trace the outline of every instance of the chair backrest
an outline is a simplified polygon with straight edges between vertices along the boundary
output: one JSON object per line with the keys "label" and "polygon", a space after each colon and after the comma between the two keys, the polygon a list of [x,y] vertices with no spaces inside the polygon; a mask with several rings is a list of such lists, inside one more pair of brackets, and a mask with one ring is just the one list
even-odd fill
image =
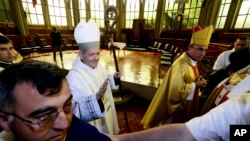
{"label": "chair backrest", "polygon": [[41,45],[42,46],[47,46],[47,43],[45,39],[40,39]]}
{"label": "chair backrest", "polygon": [[162,43],[160,42],[159,42],[156,47],[157,48],[159,49],[161,47]]}
{"label": "chair backrest", "polygon": [[166,43],[167,42],[162,42],[162,43],[158,49],[163,50],[164,50]]}
{"label": "chair backrest", "polygon": [[177,46],[173,45],[172,44],[170,51],[173,55],[174,54],[177,48]]}
{"label": "chair backrest", "polygon": [[62,45],[67,45],[68,44],[68,40],[66,39],[62,39]]}
{"label": "chair backrest", "polygon": [[19,48],[26,48],[27,46],[26,42],[24,40],[20,40],[19,43]]}
{"label": "chair backrest", "polygon": [[153,47],[156,47],[158,43],[159,42],[154,42]]}
{"label": "chair backrest", "polygon": [[175,53],[174,51],[174,56],[173,61],[177,59],[183,52],[182,48],[178,47],[177,46]]}
{"label": "chair backrest", "polygon": [[175,48],[174,49],[175,46],[171,43],[166,43],[168,44],[165,50],[170,52],[173,53],[173,52]]}
{"label": "chair backrest", "polygon": [[164,50],[167,50],[169,48],[169,44],[167,42],[164,47]]}
{"label": "chair backrest", "polygon": [[32,39],[30,39],[29,42],[29,46],[31,47],[35,47],[36,46],[36,42]]}

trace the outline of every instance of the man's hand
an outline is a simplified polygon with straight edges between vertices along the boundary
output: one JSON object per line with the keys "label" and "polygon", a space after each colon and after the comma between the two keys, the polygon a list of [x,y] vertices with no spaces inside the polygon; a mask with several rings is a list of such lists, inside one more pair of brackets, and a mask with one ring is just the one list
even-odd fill
{"label": "man's hand", "polygon": [[115,72],[113,76],[115,77],[113,78],[119,79],[117,78],[121,78],[121,73],[119,72]]}
{"label": "man's hand", "polygon": [[98,100],[103,97],[107,89],[108,83],[108,79],[106,79],[103,83],[99,90],[96,94],[96,99]]}
{"label": "man's hand", "polygon": [[202,76],[199,76],[197,80],[198,81],[195,81],[196,86],[199,87],[205,87],[207,84],[206,78],[205,80]]}

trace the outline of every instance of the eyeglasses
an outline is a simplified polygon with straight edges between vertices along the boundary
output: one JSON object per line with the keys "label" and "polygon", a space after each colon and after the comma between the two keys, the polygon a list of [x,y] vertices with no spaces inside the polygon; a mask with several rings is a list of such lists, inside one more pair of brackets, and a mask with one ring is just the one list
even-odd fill
{"label": "eyeglasses", "polygon": [[30,124],[37,125],[39,125],[41,127],[47,127],[51,126],[58,116],[60,112],[68,113],[72,112],[76,105],[76,102],[72,100],[70,103],[66,104],[63,108],[63,110],[47,114],[40,117],[36,119],[28,120],[21,117],[15,114],[11,113],[5,113],[11,116],[10,118],[11,121],[15,119],[13,118],[16,118]]}

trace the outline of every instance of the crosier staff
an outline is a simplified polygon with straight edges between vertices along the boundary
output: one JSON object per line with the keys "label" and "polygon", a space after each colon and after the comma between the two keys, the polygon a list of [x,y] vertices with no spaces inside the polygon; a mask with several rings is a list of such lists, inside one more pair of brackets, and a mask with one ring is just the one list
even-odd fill
{"label": "crosier staff", "polygon": [[[105,23],[106,33],[108,34],[108,38],[111,44],[110,49],[112,49],[114,60],[117,73],[118,71],[119,73],[119,68],[118,66],[117,59],[115,51],[115,47],[113,43],[113,38],[116,31],[114,27],[118,19],[119,13],[118,9],[116,7],[112,6],[108,6],[105,10],[104,15]],[[125,103],[123,102],[123,98],[122,87],[120,78],[118,78],[118,81],[120,93],[122,101],[123,108],[124,112],[124,116],[126,124],[127,132],[130,132],[129,123],[128,125],[128,120],[127,116]],[[110,24],[110,20],[112,20],[113,21],[111,25]]]}

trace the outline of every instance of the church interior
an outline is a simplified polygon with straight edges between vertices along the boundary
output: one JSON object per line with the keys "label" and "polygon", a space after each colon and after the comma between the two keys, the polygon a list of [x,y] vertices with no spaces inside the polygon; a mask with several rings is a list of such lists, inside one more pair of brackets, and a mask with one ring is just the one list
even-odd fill
{"label": "church interior", "polygon": [[[250,37],[250,0],[105,0],[92,0],[88,1],[84,0],[0,0],[0,32],[12,41],[15,49],[22,55],[24,60],[41,60],[56,64],[64,69],[70,70],[74,62],[78,55],[78,48],[77,43],[74,37],[74,30],[77,24],[81,21],[86,22],[90,19],[94,20],[100,28],[101,32],[100,41],[100,62],[105,68],[108,73],[113,73],[118,69],[122,73],[121,82],[122,87],[121,91],[114,90],[113,94],[115,102],[120,129],[120,133],[134,132],[144,130],[141,121],[154,95],[175,59],[187,50],[192,38],[193,28],[197,25],[203,28],[213,25],[214,29],[205,56],[198,64],[200,75],[206,77],[211,70],[217,58],[222,52],[232,49],[232,46],[239,36],[243,36]],[[62,37],[61,44],[63,52],[63,60],[59,60],[59,54],[57,54],[57,61],[53,61],[52,42],[50,33],[54,26],[58,27]],[[118,44],[113,48],[109,45],[110,41],[109,34],[113,34],[113,42]],[[171,54],[170,59],[165,59],[163,55],[165,51]],[[109,11],[107,9],[111,4],[114,8]],[[106,24],[111,24],[111,32]],[[109,17],[110,22],[106,22]],[[115,63],[117,60],[118,66]]]}

